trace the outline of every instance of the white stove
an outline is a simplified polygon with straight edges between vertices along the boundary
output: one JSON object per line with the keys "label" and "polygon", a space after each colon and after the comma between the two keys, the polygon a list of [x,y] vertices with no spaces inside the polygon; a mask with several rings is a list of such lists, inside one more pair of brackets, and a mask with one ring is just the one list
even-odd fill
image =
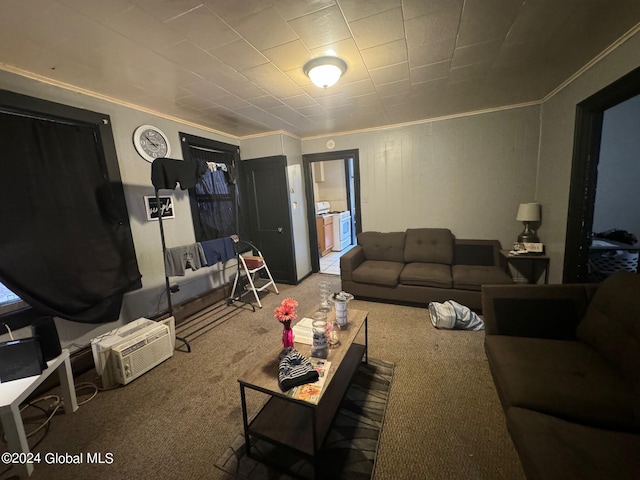
{"label": "white stove", "polygon": [[321,202],[316,202],[316,215],[321,216],[330,215],[330,202],[323,201]]}
{"label": "white stove", "polygon": [[343,212],[336,211],[332,211],[328,213],[331,214],[334,216],[334,220],[337,219],[351,218],[351,213],[348,211],[341,211]]}
{"label": "white stove", "polygon": [[323,216],[333,215],[333,246],[332,251],[336,251],[339,252],[351,245],[351,213],[348,211],[331,211],[331,207],[330,202],[326,201],[316,203],[316,215]]}
{"label": "white stove", "polygon": [[351,245],[351,215],[349,211],[342,211],[344,212],[334,213],[334,220],[333,224],[334,234],[334,246],[331,250],[340,252]]}

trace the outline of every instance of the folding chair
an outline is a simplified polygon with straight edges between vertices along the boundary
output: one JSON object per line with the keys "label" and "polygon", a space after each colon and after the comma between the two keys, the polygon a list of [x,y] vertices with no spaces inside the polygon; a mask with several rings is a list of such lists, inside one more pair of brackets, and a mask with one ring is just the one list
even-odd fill
{"label": "folding chair", "polygon": [[[240,240],[235,245],[237,254],[238,270],[235,277],[231,293],[231,299],[237,300],[247,293],[252,292],[259,307],[263,308],[258,294],[272,285],[277,295],[279,292],[262,254],[258,248],[250,242]],[[238,287],[242,288],[241,277],[247,281],[244,287],[244,291],[238,294],[236,292]],[[266,278],[259,275],[263,272],[266,274]],[[251,252],[251,255],[246,254]]]}

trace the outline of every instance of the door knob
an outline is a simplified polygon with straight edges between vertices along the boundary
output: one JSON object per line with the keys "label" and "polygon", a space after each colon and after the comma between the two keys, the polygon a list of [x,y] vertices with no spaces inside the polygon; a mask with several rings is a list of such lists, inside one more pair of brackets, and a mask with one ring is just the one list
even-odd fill
{"label": "door knob", "polygon": [[283,227],[278,227],[277,230],[278,233],[282,233],[283,231]]}

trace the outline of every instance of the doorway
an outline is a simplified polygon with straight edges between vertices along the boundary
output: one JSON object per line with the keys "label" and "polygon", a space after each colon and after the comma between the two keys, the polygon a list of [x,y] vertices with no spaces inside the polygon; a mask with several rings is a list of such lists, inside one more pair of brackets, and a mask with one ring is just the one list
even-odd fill
{"label": "doorway", "polygon": [[576,118],[576,129],[570,188],[563,279],[563,283],[587,283],[591,281],[589,270],[589,257],[592,233],[594,226],[594,217],[597,187],[598,166],[600,158],[604,117],[605,111],[640,94],[640,67],[636,69],[577,105]]}
{"label": "doorway", "polygon": [[[342,151],[303,155],[303,165],[306,188],[307,211],[310,239],[310,255],[313,272],[339,274],[339,257],[348,251],[356,242],[356,236],[361,230],[360,185],[360,175],[358,150]],[[320,201],[328,203],[324,217],[324,224],[318,214],[317,205]],[[330,228],[333,234],[327,241],[325,234]],[[332,212],[331,219],[326,218]],[[332,227],[327,226],[329,220]],[[328,248],[330,242],[332,247]]]}
{"label": "doorway", "polygon": [[601,146],[598,167],[598,173],[593,222],[593,237],[589,254],[589,274],[593,282],[601,282],[614,272],[620,270],[637,271],[640,246],[636,243],[640,237],[640,216],[637,204],[637,193],[640,182],[640,163],[637,152],[640,151],[640,138],[637,134],[640,129],[640,95],[635,96],[608,109],[604,113]]}

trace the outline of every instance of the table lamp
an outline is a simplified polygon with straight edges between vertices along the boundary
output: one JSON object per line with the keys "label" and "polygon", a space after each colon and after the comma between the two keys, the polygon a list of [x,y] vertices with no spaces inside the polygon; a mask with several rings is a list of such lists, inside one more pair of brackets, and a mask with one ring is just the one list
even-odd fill
{"label": "table lamp", "polygon": [[540,212],[541,212],[540,204],[536,203],[521,203],[519,206],[516,218],[517,221],[522,221],[524,225],[524,230],[518,237],[518,242],[525,243],[539,243],[539,239],[534,230],[531,229],[531,222],[539,222],[541,218]]}

